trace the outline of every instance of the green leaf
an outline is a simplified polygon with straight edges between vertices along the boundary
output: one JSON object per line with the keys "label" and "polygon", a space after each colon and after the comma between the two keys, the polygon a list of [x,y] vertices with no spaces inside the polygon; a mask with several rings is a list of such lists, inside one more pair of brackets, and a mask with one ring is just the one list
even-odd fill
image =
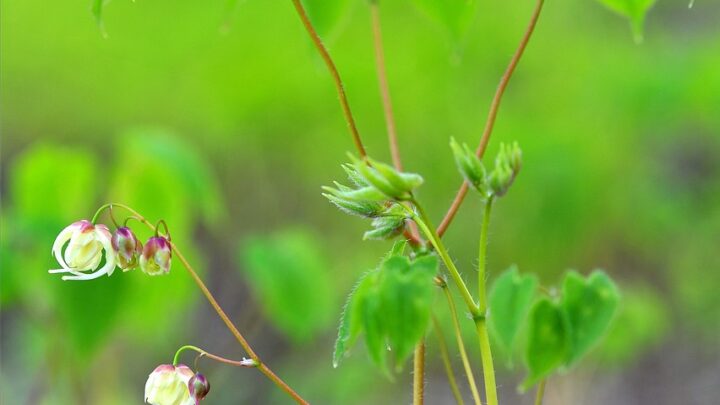
{"label": "green leaf", "polygon": [[597,0],[612,10],[628,18],[630,22],[636,42],[641,42],[643,38],[644,23],[646,14],[656,1],[657,0]]}
{"label": "green leaf", "polygon": [[529,315],[528,336],[526,355],[526,361],[529,373],[522,385],[522,389],[527,389],[551,373],[558,367],[563,364],[567,354],[569,343],[565,322],[559,305],[546,298],[542,298],[534,304]]}
{"label": "green leaf", "polygon": [[460,39],[467,29],[474,18],[477,7],[477,1],[473,0],[413,0],[416,6],[429,17],[447,29],[453,39],[456,40]]}
{"label": "green leaf", "polygon": [[516,266],[514,265],[498,277],[489,294],[489,310],[488,324],[505,353],[509,354],[513,352],[517,334],[526,319],[530,307],[533,301],[538,283],[536,277],[532,275],[520,275]]}
{"label": "green leaf", "polygon": [[331,321],[335,300],[328,266],[317,238],[302,230],[286,230],[269,236],[251,238],[244,243],[241,250],[241,266],[248,280],[250,287],[255,294],[270,322],[287,336],[297,343],[308,342]]}
{"label": "green leaf", "polygon": [[375,276],[371,273],[366,273],[359,280],[348,297],[342,314],[333,356],[333,366],[338,367],[343,358],[347,355],[348,351],[352,347],[363,328],[363,302],[368,290],[375,282],[371,279]]}
{"label": "green leaf", "polygon": [[[405,256],[391,255],[384,259],[378,270],[367,273],[359,282],[348,300],[340,325],[334,355],[334,364],[337,365],[363,329],[365,333],[365,341],[370,356],[374,363],[389,376],[387,354],[389,349],[396,370],[400,370],[417,343],[423,338],[429,322],[434,286],[432,280],[437,273],[438,267],[437,257],[433,255],[423,256],[412,262]],[[400,251],[403,244],[396,244],[390,253]]]}
{"label": "green leaf", "polygon": [[572,365],[582,358],[600,339],[606,333],[619,304],[620,296],[617,288],[610,278],[602,271],[594,271],[586,280],[576,272],[570,272],[566,275],[563,283],[561,305],[568,324],[570,335],[570,349],[567,354],[566,362],[568,366]]}

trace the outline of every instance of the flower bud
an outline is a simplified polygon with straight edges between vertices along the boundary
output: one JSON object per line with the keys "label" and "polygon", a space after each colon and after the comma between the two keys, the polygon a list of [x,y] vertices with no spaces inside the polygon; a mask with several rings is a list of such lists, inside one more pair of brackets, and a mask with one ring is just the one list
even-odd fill
{"label": "flower bud", "polygon": [[455,160],[457,166],[460,172],[469,184],[471,186],[483,196],[483,198],[487,197],[487,186],[486,171],[480,159],[469,148],[466,144],[462,144],[462,146],[452,137],[450,144]]}
{"label": "flower bud", "polygon": [[106,274],[111,275],[115,268],[116,262],[116,255],[111,242],[112,237],[107,226],[100,224],[96,225],[86,220],[81,220],[70,225],[63,229],[57,237],[52,248],[52,253],[60,265],[61,269],[50,269],[49,273],[70,273],[71,275],[62,276],[62,280],[87,280],[94,279]]}
{"label": "flower bud", "polygon": [[141,256],[140,257],[140,266],[142,271],[147,274],[152,276],[157,275],[166,274],[170,272],[171,258],[172,254],[170,244],[167,239],[161,236],[156,236],[149,239],[145,245]]}
{"label": "flower bud", "polygon": [[194,399],[196,404],[206,396],[210,390],[210,384],[206,377],[202,373],[197,373],[189,380],[188,385],[190,396]]}
{"label": "flower bud", "polygon": [[174,365],[165,364],[157,367],[149,376],[145,386],[145,402],[154,405],[196,405],[197,401],[191,396],[188,384],[193,376],[191,369],[184,365],[172,366]]}
{"label": "flower bud", "polygon": [[137,238],[133,232],[127,227],[119,227],[112,236],[112,246],[116,253],[117,263],[120,268],[124,271],[130,270],[138,266],[139,262],[139,258],[143,251],[142,243]]}
{"label": "flower bud", "polygon": [[502,143],[495,161],[495,167],[489,178],[490,189],[494,195],[499,197],[504,195],[508,190],[514,181],[521,168],[522,162],[522,153],[517,143],[513,143],[511,147]]}
{"label": "flower bud", "polygon": [[360,160],[351,156],[354,169],[362,178],[365,182],[389,198],[395,200],[408,200],[411,196],[411,192],[423,183],[423,178],[417,174],[400,172],[388,165],[368,158],[367,160]]}
{"label": "flower bud", "polygon": [[377,240],[390,239],[400,234],[405,228],[405,222],[407,215],[399,204],[394,204],[388,208],[379,216],[373,219],[371,223],[373,229],[365,232],[363,236],[363,240],[373,239]]}

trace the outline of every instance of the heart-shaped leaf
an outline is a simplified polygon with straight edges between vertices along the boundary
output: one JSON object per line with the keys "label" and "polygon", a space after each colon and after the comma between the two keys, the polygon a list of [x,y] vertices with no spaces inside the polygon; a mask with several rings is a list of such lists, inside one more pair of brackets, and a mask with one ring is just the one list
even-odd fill
{"label": "heart-shaped leaf", "polygon": [[522,389],[527,389],[551,373],[558,367],[562,365],[567,355],[569,340],[563,314],[559,305],[546,298],[542,298],[534,304],[529,315],[528,336],[528,342],[526,354],[526,360],[529,373],[522,385]]}
{"label": "heart-shaped leaf", "polygon": [[563,284],[561,305],[569,329],[570,341],[569,351],[567,352],[566,363],[569,366],[577,362],[596,344],[607,331],[618,306],[620,297],[618,290],[612,280],[603,271],[594,271],[586,280],[576,272],[569,272],[565,277]]}
{"label": "heart-shaped leaf", "polygon": [[513,265],[498,278],[491,289],[489,297],[489,309],[488,324],[497,341],[507,355],[512,354],[518,332],[525,321],[528,311],[533,301],[537,285],[537,278],[532,275],[523,275],[519,274],[517,267]]}

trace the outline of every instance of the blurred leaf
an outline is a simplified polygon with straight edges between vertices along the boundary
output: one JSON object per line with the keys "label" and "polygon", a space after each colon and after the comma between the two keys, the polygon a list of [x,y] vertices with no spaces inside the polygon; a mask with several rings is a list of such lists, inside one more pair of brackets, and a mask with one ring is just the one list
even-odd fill
{"label": "blurred leaf", "polygon": [[448,30],[451,36],[455,40],[460,39],[467,29],[474,18],[477,5],[477,0],[413,0],[417,7],[431,18]]}
{"label": "blurred leaf", "polygon": [[563,283],[561,305],[568,324],[570,340],[570,345],[566,361],[568,366],[575,363],[595,345],[596,345],[606,332],[619,304],[620,296],[617,288],[611,279],[602,271],[594,271],[586,280],[576,272],[567,273]]}
{"label": "blurred leaf", "polygon": [[11,194],[13,198],[13,213],[35,231],[47,233],[56,233],[61,230],[56,228],[84,218],[88,220],[92,216],[98,193],[96,174],[98,170],[95,157],[87,151],[83,150],[41,143],[33,146],[18,157],[10,171]]}
{"label": "blurred leaf", "polygon": [[537,278],[533,275],[520,275],[516,266],[514,265],[498,277],[489,294],[489,317],[488,322],[490,329],[495,335],[497,341],[502,347],[506,354],[512,354],[516,339],[516,335],[526,319],[527,314],[533,300],[537,286]]}
{"label": "blurred leaf", "polygon": [[616,12],[628,18],[630,21],[634,36],[637,42],[641,42],[643,37],[644,22],[646,14],[656,1],[657,0],[598,0],[606,6]]}
{"label": "blurred leaf", "polygon": [[243,245],[241,251],[242,268],[249,282],[270,322],[286,335],[296,342],[307,342],[328,325],[333,313],[335,300],[328,267],[323,251],[316,238],[302,230],[287,230],[267,237],[257,237],[247,240]]}
{"label": "blurred leaf", "polygon": [[529,315],[528,336],[528,344],[526,352],[526,360],[529,373],[522,385],[523,390],[527,389],[551,373],[565,361],[570,343],[560,306],[546,298],[542,298],[534,304]]}
{"label": "blurred leaf", "polygon": [[597,356],[604,363],[609,363],[620,366],[630,363],[648,351],[658,346],[662,341],[670,325],[668,306],[655,291],[647,287],[642,288],[623,286],[623,297],[619,307],[618,314],[598,351]]}
{"label": "blurred leaf", "polygon": [[302,0],[308,15],[319,36],[324,39],[330,34],[347,9],[348,4],[348,0]]}

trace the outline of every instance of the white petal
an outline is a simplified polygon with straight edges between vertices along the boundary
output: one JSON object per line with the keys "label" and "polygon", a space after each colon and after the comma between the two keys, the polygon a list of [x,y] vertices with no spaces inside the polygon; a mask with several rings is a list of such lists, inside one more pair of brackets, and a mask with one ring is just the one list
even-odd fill
{"label": "white petal", "polygon": [[98,271],[107,273],[109,277],[115,269],[116,265],[116,257],[115,252],[112,247],[111,240],[111,236],[107,229],[96,229],[97,240],[102,244],[105,251],[105,258],[106,262],[104,266]]}
{"label": "white petal", "polygon": [[55,240],[51,251],[53,255],[59,263],[64,269],[70,270],[69,267],[64,260],[62,256],[62,249],[66,242],[70,240],[74,232],[79,229],[80,226],[78,222],[75,222],[62,230]]}
{"label": "white petal", "polygon": [[71,276],[64,276],[63,275],[62,280],[66,281],[69,280],[90,280],[98,278],[107,273],[101,269],[95,272],[91,273],[81,274],[77,274],[76,272],[72,272],[72,273],[77,275]]}

